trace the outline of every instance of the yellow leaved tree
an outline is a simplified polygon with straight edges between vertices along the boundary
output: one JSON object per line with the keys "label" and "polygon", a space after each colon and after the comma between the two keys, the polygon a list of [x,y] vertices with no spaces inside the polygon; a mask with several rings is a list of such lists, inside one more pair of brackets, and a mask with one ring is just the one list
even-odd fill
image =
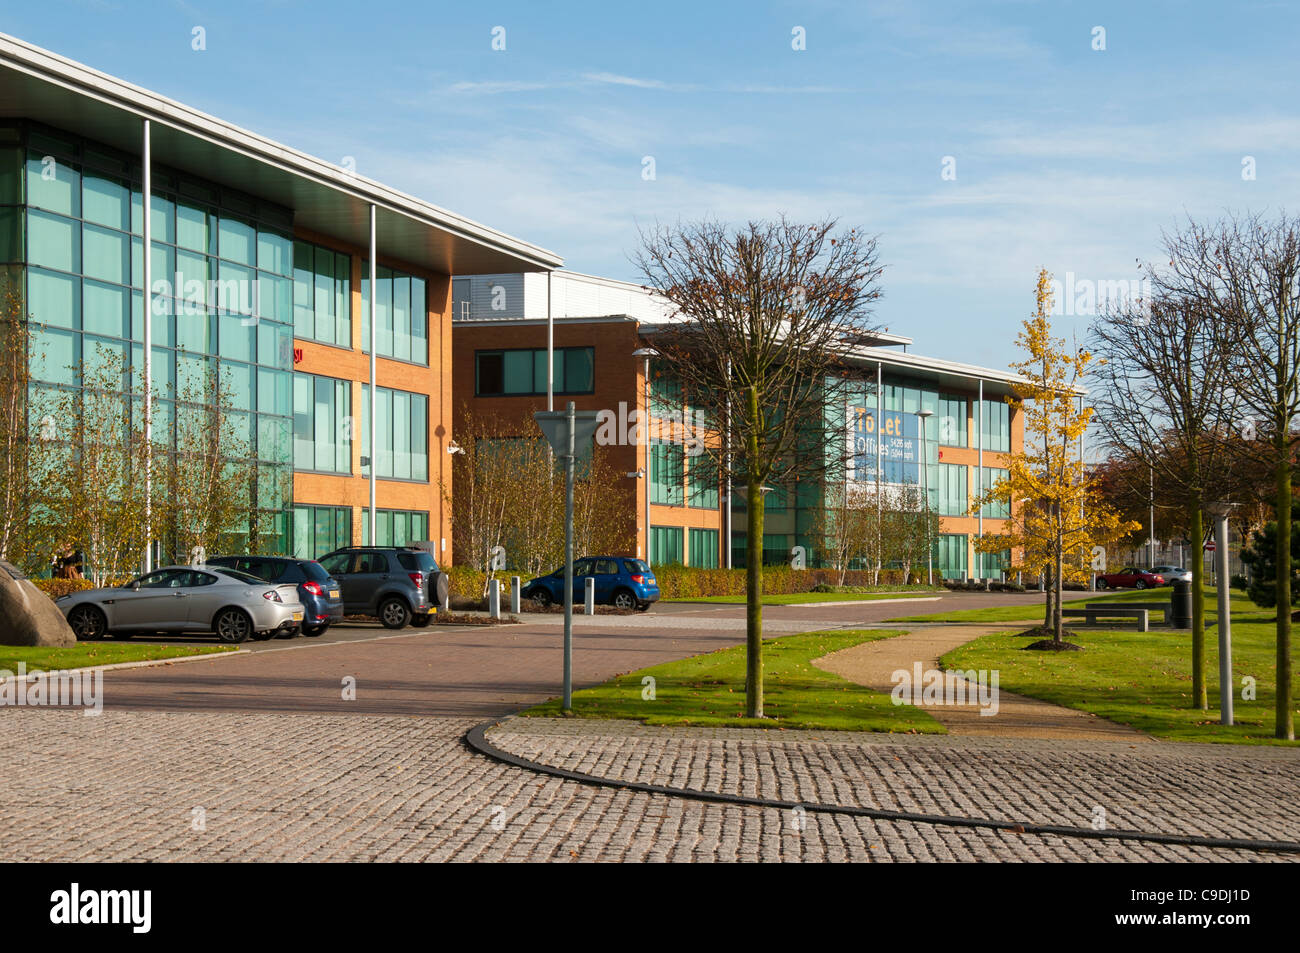
{"label": "yellow leaved tree", "polygon": [[1007,475],[972,504],[972,513],[994,502],[1009,506],[1010,516],[1001,533],[987,533],[976,543],[980,552],[1020,551],[1019,565],[1050,579],[1044,624],[1051,634],[1050,642],[1041,643],[1042,648],[1064,648],[1061,608],[1064,581],[1085,576],[1093,547],[1106,546],[1137,527],[1103,503],[1097,481],[1088,472],[1078,450],[1094,408],[1082,405],[1080,384],[1094,358],[1086,349],[1070,349],[1064,339],[1053,337],[1049,316],[1052,308],[1051,275],[1044,269],[1038,274],[1036,314],[1025,321],[1017,340],[1026,357],[1010,365],[1022,379],[1012,386],[1015,396],[1007,399],[1015,411],[1024,415],[1024,440],[1021,450],[1011,455]]}

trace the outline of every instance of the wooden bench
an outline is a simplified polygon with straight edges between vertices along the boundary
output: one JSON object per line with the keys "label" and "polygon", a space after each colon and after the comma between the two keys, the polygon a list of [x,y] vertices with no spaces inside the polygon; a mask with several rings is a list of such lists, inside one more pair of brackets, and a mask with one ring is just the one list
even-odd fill
{"label": "wooden bench", "polygon": [[1171,602],[1132,602],[1126,601],[1121,603],[1104,603],[1089,605],[1085,603],[1084,608],[1101,609],[1109,605],[1119,608],[1145,609],[1151,612],[1160,612],[1159,624],[1163,625],[1169,623],[1172,610]]}
{"label": "wooden bench", "polygon": [[1063,617],[1085,618],[1085,625],[1089,626],[1099,624],[1103,618],[1130,618],[1136,621],[1138,631],[1143,632],[1149,631],[1149,610],[1145,608],[1115,607],[1095,608],[1062,608]]}

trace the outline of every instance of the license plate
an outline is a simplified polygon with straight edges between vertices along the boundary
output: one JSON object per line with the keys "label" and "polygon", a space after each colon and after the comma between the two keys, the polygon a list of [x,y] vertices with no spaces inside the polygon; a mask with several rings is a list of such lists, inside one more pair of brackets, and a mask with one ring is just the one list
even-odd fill
{"label": "license plate", "polygon": [[334,589],[329,591],[330,598],[335,599],[339,598],[340,594],[340,590]]}
{"label": "license plate", "polygon": [[302,611],[296,611],[292,613],[292,621],[302,621],[304,614]]}

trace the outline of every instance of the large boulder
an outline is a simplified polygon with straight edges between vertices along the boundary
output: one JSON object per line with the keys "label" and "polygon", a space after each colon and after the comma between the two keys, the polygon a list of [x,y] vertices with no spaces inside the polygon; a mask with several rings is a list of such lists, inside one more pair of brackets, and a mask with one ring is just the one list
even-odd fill
{"label": "large boulder", "polygon": [[57,606],[12,564],[0,560],[0,644],[22,646],[69,647],[76,645],[76,638]]}

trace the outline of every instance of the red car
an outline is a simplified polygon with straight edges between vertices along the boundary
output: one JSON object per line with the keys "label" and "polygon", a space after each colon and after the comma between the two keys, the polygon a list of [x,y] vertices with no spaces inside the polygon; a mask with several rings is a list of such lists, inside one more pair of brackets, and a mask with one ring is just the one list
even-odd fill
{"label": "red car", "polygon": [[1097,589],[1114,588],[1129,588],[1144,589],[1164,585],[1166,581],[1162,575],[1146,570],[1129,567],[1117,573],[1099,574],[1096,580]]}

